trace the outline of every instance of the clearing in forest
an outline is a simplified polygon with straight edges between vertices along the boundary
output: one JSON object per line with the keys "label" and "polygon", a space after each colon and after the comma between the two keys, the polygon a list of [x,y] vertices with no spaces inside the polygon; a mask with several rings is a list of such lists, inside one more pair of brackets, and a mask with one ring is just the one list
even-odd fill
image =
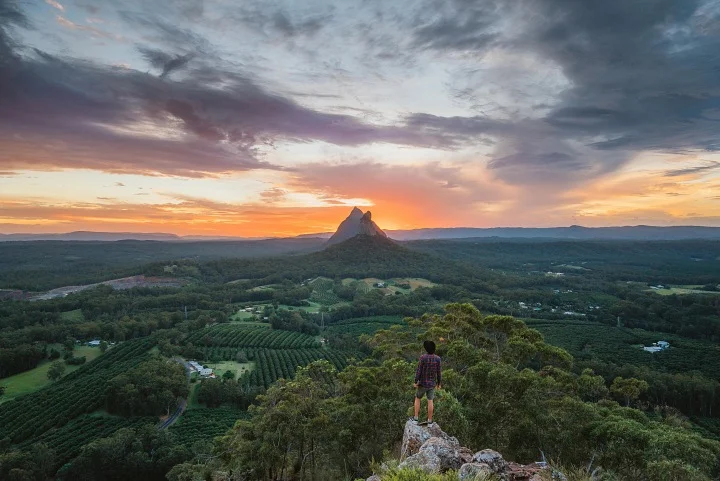
{"label": "clearing in forest", "polygon": [[[8,377],[0,380],[0,384],[6,388],[4,395],[0,399],[0,404],[7,402],[19,396],[37,391],[47,385],[52,383],[47,376],[48,371],[53,361],[47,359],[40,362],[37,367]],[[86,356],[86,363],[91,361],[103,354],[98,347],[82,346],[77,346],[74,350],[74,357]],[[65,375],[66,375],[80,368],[80,365],[66,365]]]}

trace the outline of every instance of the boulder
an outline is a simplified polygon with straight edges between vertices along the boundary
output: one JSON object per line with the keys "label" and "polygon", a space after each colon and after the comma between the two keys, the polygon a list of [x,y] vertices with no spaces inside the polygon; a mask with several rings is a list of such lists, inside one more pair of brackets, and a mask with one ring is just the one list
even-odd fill
{"label": "boulder", "polygon": [[[410,456],[397,466],[400,469],[419,469],[425,472],[430,473],[438,474],[442,472],[442,468],[443,462],[434,450],[423,451],[421,450],[411,456]],[[440,438],[431,438],[435,440]]]}
{"label": "boulder", "polygon": [[430,438],[435,437],[443,439],[452,445],[460,449],[459,443],[457,439],[445,433],[436,422],[429,426],[423,426],[419,425],[412,420],[408,420],[405,425],[401,453],[401,459],[411,456],[417,453],[425,442]]}
{"label": "boulder", "polygon": [[459,451],[460,456],[463,464],[471,463],[474,454],[473,453],[470,449],[465,447],[461,447]]}
{"label": "boulder", "polygon": [[464,463],[458,472],[458,477],[459,481],[475,481],[480,475],[485,474],[493,474],[492,470],[487,464],[483,463]]}
{"label": "boulder", "polygon": [[503,458],[501,454],[496,451],[489,449],[485,449],[475,453],[472,459],[472,462],[477,463],[483,463],[489,466],[495,474],[500,474],[508,470],[508,463]]}
{"label": "boulder", "polygon": [[366,481],[382,481],[380,477],[376,474],[373,474],[373,475],[366,479]]}

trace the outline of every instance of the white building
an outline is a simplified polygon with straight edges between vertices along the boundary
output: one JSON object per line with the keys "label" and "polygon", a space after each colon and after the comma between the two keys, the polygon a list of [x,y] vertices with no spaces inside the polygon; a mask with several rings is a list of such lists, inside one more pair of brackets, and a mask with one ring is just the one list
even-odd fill
{"label": "white building", "polygon": [[655,344],[663,349],[669,348],[670,346],[669,342],[665,341],[659,341]]}
{"label": "white building", "polygon": [[642,348],[644,349],[642,350],[653,353],[662,351],[664,349],[658,346],[646,346]]}
{"label": "white building", "polygon": [[97,340],[93,340],[89,342],[88,341],[88,346],[94,347],[98,347],[100,345],[101,341],[96,339]]}
{"label": "white building", "polygon": [[199,372],[200,375],[204,377],[207,377],[212,375],[213,374],[213,370],[210,368],[202,368]]}

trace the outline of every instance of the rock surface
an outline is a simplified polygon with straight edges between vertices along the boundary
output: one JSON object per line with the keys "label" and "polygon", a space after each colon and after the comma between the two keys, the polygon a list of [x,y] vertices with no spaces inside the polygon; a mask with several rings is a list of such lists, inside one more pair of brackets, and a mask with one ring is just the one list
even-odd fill
{"label": "rock surface", "polygon": [[474,463],[483,463],[489,466],[493,472],[498,473],[506,471],[508,467],[508,463],[503,458],[501,454],[496,451],[489,449],[485,449],[474,454],[472,460]]}
{"label": "rock surface", "polygon": [[462,465],[458,473],[459,481],[475,481],[480,475],[485,474],[493,474],[492,469],[487,465],[483,463],[474,463],[466,463]]}
{"label": "rock surface", "polygon": [[401,453],[401,459],[411,456],[417,453],[427,440],[434,437],[443,439],[454,445],[458,446],[458,451],[460,448],[458,440],[454,437],[450,436],[443,431],[437,423],[427,426],[419,425],[412,420],[408,420],[405,425]]}
{"label": "rock surface", "polygon": [[[460,446],[458,440],[444,432],[437,423],[427,426],[422,426],[410,420],[405,424],[399,469],[420,469],[429,473],[442,473],[452,470],[458,470],[458,481],[472,481],[482,473],[493,474],[503,481],[540,481],[539,473],[543,468],[538,465],[522,465],[504,460],[501,454],[491,449],[484,449],[473,454],[468,448]],[[366,481],[382,481],[382,476],[375,474]]]}
{"label": "rock surface", "polygon": [[430,437],[423,443],[418,452],[410,456],[401,463],[399,467],[418,468],[428,472],[439,473],[445,472],[451,469],[458,469],[463,464],[459,444],[455,438]]}
{"label": "rock surface", "polygon": [[340,224],[335,232],[328,241],[330,245],[339,243],[359,235],[388,237],[374,222],[370,211],[363,213],[359,208],[355,207],[347,218]]}

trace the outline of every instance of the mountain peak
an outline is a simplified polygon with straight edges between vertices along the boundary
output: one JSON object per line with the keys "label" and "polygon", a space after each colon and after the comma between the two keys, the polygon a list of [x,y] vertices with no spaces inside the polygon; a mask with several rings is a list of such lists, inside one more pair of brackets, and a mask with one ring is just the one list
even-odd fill
{"label": "mountain peak", "polygon": [[336,244],[344,241],[359,235],[371,236],[388,237],[375,223],[372,219],[372,215],[370,211],[363,213],[361,209],[354,207],[350,214],[338,227],[336,231],[328,241],[328,244]]}

